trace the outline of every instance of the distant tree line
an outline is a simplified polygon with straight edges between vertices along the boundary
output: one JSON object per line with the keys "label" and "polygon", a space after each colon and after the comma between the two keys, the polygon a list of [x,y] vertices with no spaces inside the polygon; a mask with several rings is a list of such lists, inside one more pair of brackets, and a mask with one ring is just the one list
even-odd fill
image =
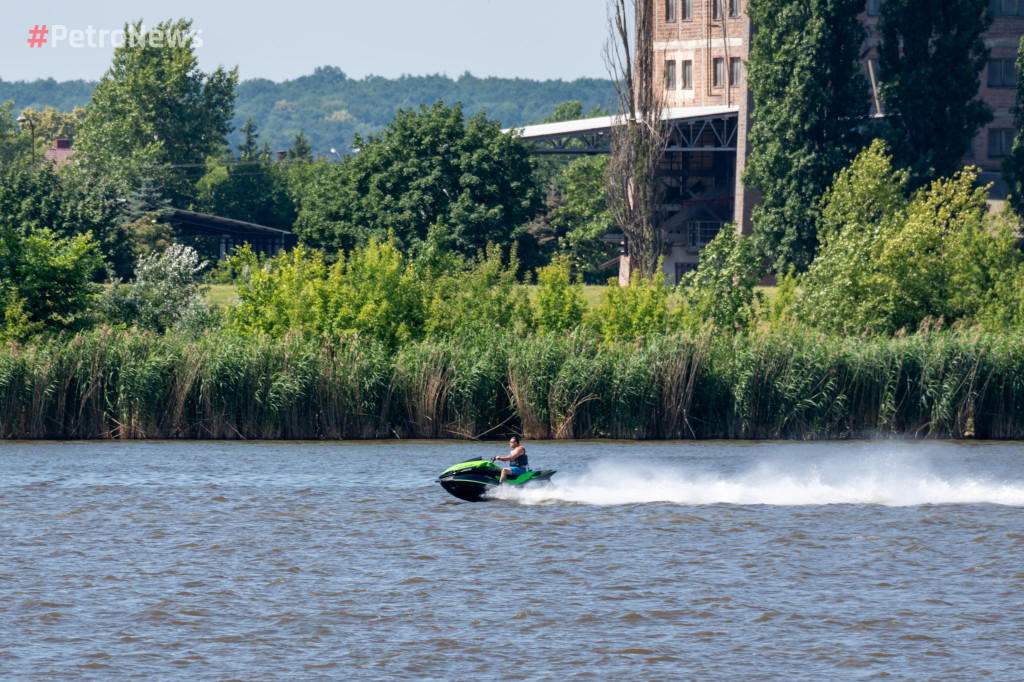
{"label": "distant tree line", "polygon": [[[441,101],[451,104],[460,102],[467,113],[486,112],[487,117],[507,127],[539,122],[550,115],[555,106],[566,101],[579,100],[585,110],[610,107],[616,96],[611,82],[604,79],[580,78],[572,81],[490,77],[479,78],[467,73],[455,78],[442,75],[408,76],[392,79],[376,76],[353,80],[337,67],[324,66],[316,69],[312,74],[279,83],[265,79],[240,81],[236,87],[237,98],[230,123],[234,130],[227,137],[232,146],[242,143],[244,122],[251,117],[259,125],[262,139],[274,152],[289,149],[297,134],[304,133],[314,155],[330,154],[331,148],[346,155],[355,135],[368,137],[382,131],[398,110]],[[48,79],[28,82],[0,82],[0,101],[12,100],[15,113],[28,108],[41,112],[48,107],[68,112],[89,102],[97,83],[86,81],[58,82]]]}

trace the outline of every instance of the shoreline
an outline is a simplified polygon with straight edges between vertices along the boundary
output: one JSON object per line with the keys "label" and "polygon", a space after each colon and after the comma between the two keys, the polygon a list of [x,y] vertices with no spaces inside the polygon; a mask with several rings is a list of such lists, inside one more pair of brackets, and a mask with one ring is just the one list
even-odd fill
{"label": "shoreline", "polygon": [[905,439],[1024,440],[1024,335],[957,331],[927,332],[895,339],[833,338],[803,330],[659,337],[643,342],[604,343],[586,332],[519,337],[504,331],[471,343],[454,340],[427,340],[389,350],[365,338],[309,338],[292,333],[281,339],[216,332],[193,338],[107,330],[0,348],[0,438],[38,440],[355,440],[418,439],[491,440],[515,434],[528,440],[796,440]]}

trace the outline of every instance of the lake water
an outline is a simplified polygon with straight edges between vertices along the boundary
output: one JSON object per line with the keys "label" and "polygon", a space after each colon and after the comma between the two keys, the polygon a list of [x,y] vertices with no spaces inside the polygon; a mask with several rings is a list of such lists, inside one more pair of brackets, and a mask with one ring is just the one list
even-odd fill
{"label": "lake water", "polygon": [[525,442],[533,467],[559,469],[551,484],[486,503],[461,503],[433,482],[438,472],[461,459],[507,453],[503,443],[0,442],[0,679],[396,679],[807,679],[1017,680],[1024,676],[1024,453],[1023,444],[868,442],[843,443]]}

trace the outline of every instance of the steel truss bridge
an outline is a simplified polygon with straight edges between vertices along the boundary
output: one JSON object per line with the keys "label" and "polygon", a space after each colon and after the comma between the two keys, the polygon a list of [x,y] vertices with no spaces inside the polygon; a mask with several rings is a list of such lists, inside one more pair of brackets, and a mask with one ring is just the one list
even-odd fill
{"label": "steel truss bridge", "polygon": [[[665,152],[736,152],[738,106],[726,107],[691,107],[667,109],[662,113],[668,130]],[[622,116],[607,116],[588,119],[526,126],[516,129],[525,142],[532,143],[536,154],[587,155],[610,153],[610,133],[614,125],[621,125]]]}

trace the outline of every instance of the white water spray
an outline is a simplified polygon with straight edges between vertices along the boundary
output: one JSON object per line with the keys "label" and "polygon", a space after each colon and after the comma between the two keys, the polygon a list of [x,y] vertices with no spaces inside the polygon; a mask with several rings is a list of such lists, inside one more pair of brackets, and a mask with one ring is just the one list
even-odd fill
{"label": "white water spray", "polygon": [[898,507],[932,504],[993,504],[1024,507],[1024,481],[1008,481],[957,472],[937,473],[925,458],[893,455],[878,455],[851,459],[828,458],[820,461],[788,460],[758,464],[741,471],[722,473],[691,465],[634,459],[603,460],[591,464],[585,473],[559,473],[550,483],[520,488],[502,487],[492,497],[528,504],[563,502],[599,505],[616,505],[650,503],[672,503],[684,505],[726,504],[791,506],[845,504],[866,504]]}

